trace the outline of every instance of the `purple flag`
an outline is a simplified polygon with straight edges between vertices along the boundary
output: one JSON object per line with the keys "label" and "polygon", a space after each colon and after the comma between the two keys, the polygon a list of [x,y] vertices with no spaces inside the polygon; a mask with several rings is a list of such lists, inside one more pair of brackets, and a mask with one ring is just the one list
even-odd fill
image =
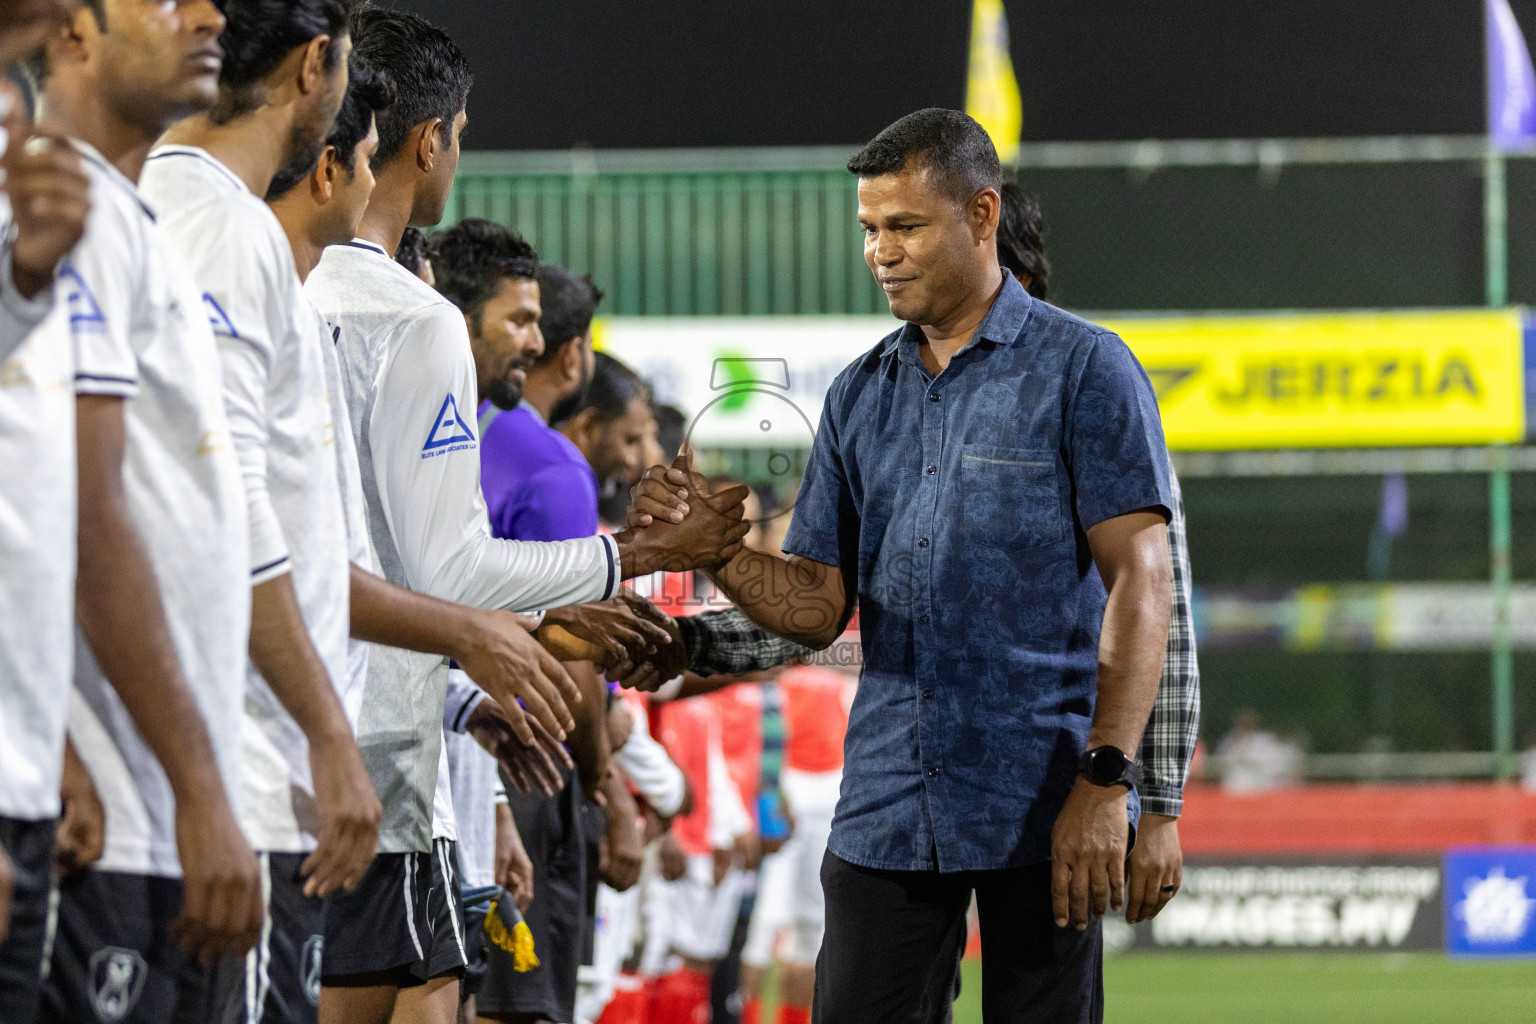
{"label": "purple flag", "polygon": [[1486,16],[1487,21],[1488,127],[1489,137],[1502,149],[1524,149],[1536,143],[1536,77],[1524,36],[1507,0],[1487,0]]}

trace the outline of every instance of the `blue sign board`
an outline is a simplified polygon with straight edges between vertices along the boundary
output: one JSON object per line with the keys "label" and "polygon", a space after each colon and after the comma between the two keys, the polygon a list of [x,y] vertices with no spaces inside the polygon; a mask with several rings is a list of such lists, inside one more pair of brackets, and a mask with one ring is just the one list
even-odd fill
{"label": "blue sign board", "polygon": [[1453,956],[1483,957],[1536,956],[1536,847],[1475,847],[1450,850],[1446,855],[1444,876],[1446,949]]}

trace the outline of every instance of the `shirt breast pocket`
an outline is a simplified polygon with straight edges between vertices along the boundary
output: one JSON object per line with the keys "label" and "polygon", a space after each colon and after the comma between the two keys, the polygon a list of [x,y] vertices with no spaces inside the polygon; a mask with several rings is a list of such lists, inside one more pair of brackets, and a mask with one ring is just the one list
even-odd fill
{"label": "shirt breast pocket", "polygon": [[962,446],[959,475],[961,515],[969,542],[992,547],[1013,549],[1053,544],[1065,539],[1069,526],[1059,483],[1058,455],[1054,450],[1022,449],[967,444]]}

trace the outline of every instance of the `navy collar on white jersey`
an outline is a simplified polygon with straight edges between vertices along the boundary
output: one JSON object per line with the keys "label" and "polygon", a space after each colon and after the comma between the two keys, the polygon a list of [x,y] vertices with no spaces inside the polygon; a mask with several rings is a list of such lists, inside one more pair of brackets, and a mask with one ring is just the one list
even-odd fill
{"label": "navy collar on white jersey", "polygon": [[359,238],[354,238],[352,241],[340,244],[350,247],[362,249],[373,252],[386,258],[393,262],[393,258],[380,246],[373,242]]}

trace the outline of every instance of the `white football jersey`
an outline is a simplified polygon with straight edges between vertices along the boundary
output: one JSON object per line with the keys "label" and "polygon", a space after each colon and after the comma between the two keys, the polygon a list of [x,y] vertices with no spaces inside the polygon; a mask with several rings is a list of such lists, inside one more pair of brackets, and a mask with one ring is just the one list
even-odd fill
{"label": "white football jersey", "polygon": [[10,206],[0,193],[0,817],[36,821],[57,817],[65,719],[73,675],[76,556],[76,477],[74,355],[69,337],[35,330],[53,308],[54,288],[28,301],[15,289],[9,249]]}
{"label": "white football jersey", "polygon": [[[221,356],[225,405],[243,473],[250,526],[251,587],[289,573],[303,620],[338,696],[347,679],[350,581],[346,525],[327,390],[324,342],[315,334],[313,314],[304,300],[289,242],[272,210],[223,164],[200,147],[166,146],[151,152],[139,185],[146,201],[160,212],[160,226],[178,245],[201,290]],[[319,825],[306,737],[253,664],[247,669],[243,764],[243,826],[254,849],[295,854],[315,849]]]}
{"label": "white football jersey", "polygon": [[[81,145],[94,197],[86,235],[71,258],[70,297],[44,326],[56,343],[75,342],[77,394],[115,396],[126,400],[127,448],[123,471],[130,508],[155,570],[171,635],[185,677],[203,717],[231,803],[238,813],[241,721],[250,609],[247,514],[240,467],[223,404],[219,355],[201,294],[174,243],[159,229],[134,185],[96,152]],[[106,808],[107,833],[100,870],[175,877],[181,874],[175,845],[173,798],[166,777],[82,640],[76,648],[76,696],[70,708],[69,732]]]}
{"label": "white football jersey", "polygon": [[[478,389],[467,327],[459,310],[373,244],[359,241],[328,248],[304,287],[337,335],[346,398],[359,458],[371,534],[385,577],[395,584],[469,606],[527,611],[611,597],[621,580],[616,546],[611,538],[591,538],[553,544],[493,539],[480,486],[480,465],[475,413]],[[377,646],[370,654],[368,689],[359,728],[359,744],[385,809],[380,849],[383,853],[429,850],[440,757],[447,664],[439,657]]]}
{"label": "white football jersey", "polygon": [[[356,447],[352,434],[335,341],[338,332],[332,330],[305,295],[301,299],[312,320],[312,328],[323,344],[332,436],[345,508],[349,561],[371,574],[382,575],[370,540]],[[366,684],[370,644],[348,637],[347,680],[341,687],[343,704],[355,734],[357,730]]]}

